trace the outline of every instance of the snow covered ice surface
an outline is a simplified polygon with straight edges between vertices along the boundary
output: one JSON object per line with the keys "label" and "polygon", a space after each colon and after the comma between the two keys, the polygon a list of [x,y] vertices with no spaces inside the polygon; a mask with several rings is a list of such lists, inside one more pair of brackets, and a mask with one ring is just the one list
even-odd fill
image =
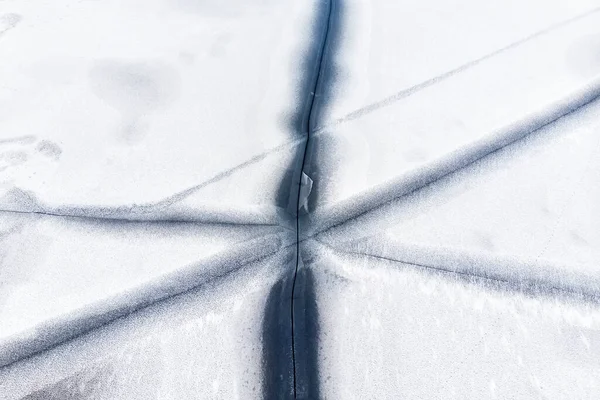
{"label": "snow covered ice surface", "polygon": [[600,339],[600,309],[597,305],[574,300],[562,294],[530,294],[516,290],[507,282],[481,279],[398,262],[328,250],[318,255],[308,264],[313,284],[314,310],[307,318],[318,319],[318,342],[311,344],[318,349],[315,364],[319,366],[319,391],[322,398],[332,399],[393,398],[405,396],[412,399],[533,399],[541,398],[564,399],[578,398],[593,399],[598,395],[600,374],[598,347]]}
{"label": "snow covered ice surface", "polygon": [[320,399],[596,399],[600,397],[600,30],[600,3],[596,0],[553,1],[431,0],[227,0],[21,1],[0,1],[0,399]]}
{"label": "snow covered ice surface", "polygon": [[[225,226],[221,225],[107,221],[31,214],[4,213],[0,217],[6,230],[2,232],[3,262],[2,276],[3,284],[1,318],[4,322],[0,331],[0,362],[7,363],[88,330],[143,306],[185,291],[275,253],[281,248],[285,231],[276,227],[261,227],[251,228],[240,225]],[[30,348],[24,353],[24,343]]]}
{"label": "snow covered ice surface", "polygon": [[276,222],[278,210],[287,206],[279,193],[299,146],[303,148],[303,139],[295,127],[304,76],[300,66],[310,50],[310,27],[315,7],[314,3],[286,1],[231,2],[180,0],[122,1],[2,2],[0,14],[14,26],[4,31],[0,48],[0,100],[2,108],[1,142],[3,170],[0,203],[4,209],[134,219],[184,218],[223,222]]}
{"label": "snow covered ice surface", "polygon": [[286,253],[264,260],[235,274],[225,276],[177,297],[160,302],[79,337],[59,347],[13,364],[0,373],[3,398],[50,399],[136,399],[251,398],[261,398],[262,363],[270,363],[263,348],[263,339],[268,333],[268,324],[264,324],[262,314],[284,266],[292,260]]}

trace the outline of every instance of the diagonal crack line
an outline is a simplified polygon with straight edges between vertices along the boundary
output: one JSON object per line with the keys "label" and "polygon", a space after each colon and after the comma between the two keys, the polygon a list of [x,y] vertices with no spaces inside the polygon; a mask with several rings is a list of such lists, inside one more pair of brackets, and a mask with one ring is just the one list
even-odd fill
{"label": "diagonal crack line", "polygon": [[298,192],[296,202],[296,261],[292,283],[290,308],[291,318],[291,334],[293,377],[293,398],[297,399],[297,376],[295,344],[295,322],[294,303],[296,284],[300,259],[300,212],[299,208],[301,199],[302,175],[304,172],[311,133],[311,118],[313,114],[317,95],[317,91],[323,71],[323,62],[332,22],[333,8],[333,0],[328,0],[327,16],[322,43],[317,58],[316,78],[310,93],[310,102],[308,108],[308,118],[306,126],[306,137],[305,146],[302,155],[302,162],[298,179]]}
{"label": "diagonal crack line", "polygon": [[369,192],[358,196],[317,214],[318,219],[328,221],[312,232],[309,237],[315,237],[345,224],[395,201],[419,192],[454,174],[515,144],[534,134],[539,134],[545,128],[578,112],[582,109],[600,98],[600,79],[596,79],[587,87],[556,102],[549,107],[543,107],[542,111],[535,113],[510,124],[499,132],[479,141],[475,145],[462,149],[452,154],[447,158],[433,164],[431,170],[427,170],[423,173],[417,172],[414,176],[404,177],[399,181],[392,181],[387,184],[373,189]]}
{"label": "diagonal crack line", "polygon": [[596,7],[583,13],[551,25],[543,29],[485,55],[461,65],[453,69],[409,87],[379,101],[370,104],[356,110],[334,121],[319,128],[315,129],[314,134],[319,135],[323,134],[329,129],[340,125],[346,122],[352,121],[361,117],[388,106],[411,95],[445,80],[459,73],[469,69],[491,58],[523,44],[531,40],[566,26],[570,24],[594,14],[600,11],[600,7]]}
{"label": "diagonal crack line", "polygon": [[211,178],[199,184],[177,193],[155,204],[158,205],[170,205],[180,201],[188,197],[197,191],[205,187],[220,181],[230,176],[235,173],[261,161],[270,156],[282,151],[300,144],[304,139],[297,139],[280,145],[279,145],[254,156],[243,162],[231,168],[220,172]]}
{"label": "diagonal crack line", "polygon": [[475,279],[490,282],[528,294],[532,294],[539,295],[545,293],[557,293],[568,297],[582,299],[600,304],[600,296],[595,293],[587,293],[583,291],[579,291],[566,287],[559,286],[548,283],[531,280],[525,280],[517,281],[507,278],[499,276],[492,276],[480,273],[456,270],[443,266],[418,263],[357,251],[347,250],[334,247],[321,241],[317,240],[317,242],[335,252],[375,259],[389,262],[397,264],[400,263],[409,266],[432,272],[457,276],[471,280]]}
{"label": "diagonal crack line", "polygon": [[281,240],[272,241],[269,234],[260,238],[248,240],[239,244],[227,253],[215,254],[205,259],[175,269],[169,273],[154,278],[137,286],[121,291],[94,303],[88,304],[67,314],[46,320],[25,333],[20,333],[13,337],[3,338],[0,342],[0,369],[13,363],[52,349],[66,342],[77,338],[153,306],[190,293],[201,287],[237,274],[247,266],[273,257],[281,248]]}
{"label": "diagonal crack line", "polygon": [[44,211],[24,211],[0,209],[0,214],[4,213],[8,214],[25,215],[37,215],[62,218],[68,218],[82,220],[93,221],[105,223],[142,224],[192,224],[230,226],[270,226],[278,227],[283,226],[279,223],[243,222],[215,221],[199,218],[145,218],[134,218],[104,217],[81,214],[75,214]]}
{"label": "diagonal crack line", "polygon": [[[105,207],[91,206],[87,207],[77,206],[63,207],[64,212],[58,211],[50,211],[48,207],[39,203],[38,199],[33,196],[29,195],[29,199],[37,206],[38,210],[16,210],[0,209],[0,212],[26,214],[35,214],[60,217],[82,218],[92,220],[101,220],[131,222],[168,223],[198,223],[226,225],[262,225],[275,226],[279,223],[243,223],[229,222],[216,220],[212,221],[208,218],[198,218],[194,217],[184,218],[149,218],[143,216],[162,211],[169,211],[168,207],[172,206],[183,201],[201,189],[221,181],[240,171],[257,163],[273,155],[302,143],[305,139],[297,139],[274,147],[254,156],[235,166],[222,171],[203,182],[187,188],[160,200],[151,203],[112,207]],[[22,140],[21,137],[7,140]],[[5,140],[0,140],[0,144]]]}

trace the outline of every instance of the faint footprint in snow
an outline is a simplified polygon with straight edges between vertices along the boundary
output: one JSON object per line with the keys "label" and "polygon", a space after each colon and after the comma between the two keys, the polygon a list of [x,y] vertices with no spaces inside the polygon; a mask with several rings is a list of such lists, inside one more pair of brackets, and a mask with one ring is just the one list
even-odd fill
{"label": "faint footprint in snow", "polygon": [[15,172],[29,162],[42,161],[55,162],[61,157],[62,149],[55,143],[48,140],[39,140],[33,136],[23,136],[14,138],[0,139],[0,177],[2,181],[6,181]]}
{"label": "faint footprint in snow", "polygon": [[35,148],[38,152],[54,160],[58,160],[63,150],[55,143],[47,140],[43,140],[38,142]]}
{"label": "faint footprint in snow", "polygon": [[4,152],[0,152],[0,172],[10,167],[13,167],[22,164],[27,161],[28,157],[26,153],[21,151],[8,151]]}
{"label": "faint footprint in snow", "polygon": [[96,63],[89,73],[91,87],[96,96],[121,113],[122,117],[121,125],[118,131],[119,138],[129,145],[139,142],[145,136],[146,128],[146,119],[150,114],[168,106],[179,95],[180,85],[180,77],[176,70],[166,65],[156,62],[130,62],[115,60],[104,60]]}
{"label": "faint footprint in snow", "polygon": [[14,13],[7,13],[9,14],[4,14],[0,16],[0,38],[7,32],[17,26],[18,23],[22,20],[22,16],[18,14]]}

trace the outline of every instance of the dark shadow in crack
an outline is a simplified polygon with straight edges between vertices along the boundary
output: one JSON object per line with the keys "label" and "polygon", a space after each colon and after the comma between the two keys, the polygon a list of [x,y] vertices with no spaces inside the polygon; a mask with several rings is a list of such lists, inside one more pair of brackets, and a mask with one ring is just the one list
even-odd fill
{"label": "dark shadow in crack", "polygon": [[[298,270],[295,283],[293,310],[295,316],[293,331],[290,322],[291,292],[294,281],[293,276],[296,259],[295,253],[290,253],[290,258],[284,263],[291,268],[289,273],[273,285],[266,302],[262,331],[263,350],[262,351],[263,399],[320,399],[318,357],[319,319],[315,286],[315,278],[311,269],[301,266]],[[296,386],[294,397],[294,378]],[[293,355],[295,353],[295,368]]]}
{"label": "dark shadow in crack", "polygon": [[[275,286],[265,309],[263,373],[263,392],[265,398],[319,399],[317,360],[318,352],[316,343],[318,330],[318,321],[316,311],[316,301],[313,289],[313,274],[301,268],[302,258],[297,247],[295,264],[291,278]],[[326,61],[337,51],[340,35],[339,31],[342,7],[338,0],[315,2],[315,19],[312,25],[309,42],[300,66],[304,74],[299,84],[293,113],[286,118],[288,130],[306,140],[305,146],[298,146],[294,155],[294,159],[281,183],[277,199],[278,205],[285,208],[296,223],[296,239],[300,238],[301,224],[299,218],[300,184],[306,161],[310,158],[310,134],[315,125],[313,118],[318,115],[317,108],[324,107],[332,96],[330,86],[335,80],[337,75],[334,64]]]}
{"label": "dark shadow in crack", "polygon": [[295,342],[294,340],[296,359],[296,399],[320,399],[319,372],[319,365],[318,361],[319,349],[319,319],[316,292],[315,291],[315,278],[311,268],[303,267],[299,269],[296,281],[296,288],[295,292],[296,298],[294,303],[295,321]]}
{"label": "dark shadow in crack", "polygon": [[[277,282],[272,288],[266,302],[262,331],[262,339],[263,347],[262,354],[263,396],[264,400],[275,399],[293,399],[293,382],[292,331],[289,312],[290,308],[292,275],[290,274]],[[289,259],[290,263],[295,263],[295,259]]]}
{"label": "dark shadow in crack", "polygon": [[[317,307],[314,292],[314,279],[311,271],[301,268],[302,257],[297,246],[295,265],[292,277],[274,288],[266,307],[265,314],[263,374],[264,380],[263,390],[265,398],[319,399],[319,395],[317,358],[318,354],[317,340],[318,328]],[[296,102],[292,115],[287,117],[288,130],[306,139],[306,146],[298,146],[294,155],[294,160],[280,186],[277,200],[279,205],[285,208],[296,223],[296,239],[301,237],[302,224],[298,205],[301,200],[299,194],[301,178],[307,163],[311,158],[310,135],[320,114],[320,108],[325,107],[333,96],[332,86],[338,77],[337,68],[332,59],[340,42],[340,31],[343,9],[340,0],[329,0],[316,3],[309,42],[301,64],[303,76],[298,87]],[[288,358],[291,357],[291,370],[288,369]],[[285,315],[287,309],[287,326]]]}
{"label": "dark shadow in crack", "polygon": [[[303,73],[297,86],[295,101],[290,114],[283,116],[288,131],[292,133],[294,139],[303,138],[308,139],[310,131],[314,126],[313,120],[316,108],[325,106],[331,97],[329,88],[327,84],[322,84],[323,78],[336,75],[334,69],[324,70],[327,55],[335,52],[338,35],[339,17],[333,18],[333,12],[341,10],[340,0],[317,1],[313,13],[315,17],[311,27],[309,40],[306,47],[300,57],[298,67]],[[296,149],[292,163],[281,182],[277,197],[277,204],[288,211],[290,215],[296,218],[299,183],[303,163],[305,156],[306,146],[299,145]],[[327,78],[328,84],[333,80]]]}
{"label": "dark shadow in crack", "polygon": [[[339,96],[343,75],[343,67],[335,60],[340,48],[345,20],[345,6],[343,0],[331,0],[331,5],[326,44],[323,49],[320,72],[307,128],[311,132],[321,126],[332,101]],[[309,137],[304,172],[314,181],[308,204],[309,211],[313,211],[324,193],[324,188],[328,187],[328,178],[335,169],[335,163],[336,145],[335,138],[331,139],[324,135]]]}

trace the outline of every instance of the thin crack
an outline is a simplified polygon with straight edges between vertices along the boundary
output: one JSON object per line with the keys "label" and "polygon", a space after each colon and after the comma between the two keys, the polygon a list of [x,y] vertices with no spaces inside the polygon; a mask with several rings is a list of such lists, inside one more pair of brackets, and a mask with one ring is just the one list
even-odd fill
{"label": "thin crack", "polygon": [[457,74],[473,67],[484,61],[521,45],[531,40],[558,29],[596,13],[600,11],[600,7],[596,7],[583,13],[549,26],[528,36],[481,57],[468,62],[456,68],[402,90],[382,100],[375,102],[351,112],[345,116],[314,130],[313,134],[316,136],[323,134],[329,129],[336,127],[342,124],[356,119],[385,107],[389,106],[400,100],[410,96],[415,93],[432,86]]}
{"label": "thin crack", "polygon": [[20,333],[13,337],[0,341],[0,369],[18,361],[26,359],[39,353],[53,349],[68,341],[75,339],[114,322],[153,306],[184,295],[210,283],[236,274],[249,265],[255,264],[274,256],[283,247],[280,238],[273,244],[267,234],[262,237],[241,242],[227,253],[215,254],[204,260],[189,264],[162,276],[157,277],[136,287],[122,291],[94,303],[89,304],[70,313],[44,321],[24,334]]}
{"label": "thin crack", "polygon": [[112,222],[129,223],[165,224],[197,224],[208,225],[231,226],[274,226],[286,228],[287,227],[276,222],[270,223],[250,222],[244,223],[240,223],[224,221],[212,221],[203,219],[185,218],[157,218],[153,219],[131,218],[101,217],[86,215],[60,213],[56,213],[45,211],[24,211],[0,209],[0,213],[23,215],[37,215],[53,217],[79,219],[90,221],[104,222],[108,223]]}
{"label": "thin crack", "polygon": [[287,143],[277,146],[257,155],[254,156],[244,162],[239,164],[236,166],[221,172],[209,179],[199,184],[184,190],[152,205],[170,205],[176,202],[178,202],[188,197],[197,191],[209,185],[220,181],[236,172],[261,161],[267,157],[273,154],[300,144],[304,139],[298,139]]}
{"label": "thin crack", "polygon": [[[29,201],[36,205],[39,210],[14,210],[0,209],[0,212],[28,214],[36,214],[61,217],[72,217],[96,220],[128,221],[143,222],[167,222],[248,225],[277,225],[277,223],[243,223],[212,221],[206,218],[196,218],[192,217],[186,218],[144,218],[144,214],[169,211],[169,207],[181,202],[203,188],[229,177],[233,174],[261,161],[270,156],[286,149],[299,145],[305,139],[297,139],[272,148],[254,156],[247,160],[233,167],[220,172],[203,182],[188,188],[155,202],[143,204],[135,204],[126,206],[106,207],[91,206],[87,207],[78,206],[62,207],[66,212],[50,211],[50,207],[40,204],[39,200],[32,194],[24,193]],[[27,139],[29,137],[10,139],[11,141]],[[85,213],[86,209],[90,212],[100,215],[90,215]],[[122,214],[123,216],[117,216],[113,214]],[[107,214],[106,218],[100,214]]]}
{"label": "thin crack", "polygon": [[318,240],[314,239],[321,245],[335,252],[375,259],[397,264],[404,264],[408,266],[414,267],[433,272],[453,275],[465,278],[469,280],[476,279],[494,283],[526,293],[537,295],[548,294],[561,294],[571,298],[582,299],[596,303],[600,303],[600,296],[596,293],[589,293],[562,286],[558,286],[547,282],[541,282],[534,280],[524,280],[516,281],[499,276],[492,276],[480,273],[456,270],[447,267],[416,262],[407,261],[395,258],[377,255],[369,253],[349,250],[337,248]]}
{"label": "thin crack", "polygon": [[323,70],[323,62],[332,20],[333,0],[328,0],[327,19],[321,47],[317,59],[316,77],[313,88],[310,92],[310,103],[308,109],[308,118],[306,128],[306,140],[302,158],[302,162],[298,179],[298,193],[296,201],[296,261],[292,283],[290,312],[291,314],[292,357],[293,373],[293,398],[297,399],[297,374],[295,344],[295,322],[294,304],[296,284],[300,259],[300,212],[299,208],[301,198],[302,176],[304,172],[311,133],[311,118],[313,114],[318,87]]}
{"label": "thin crack", "polygon": [[445,178],[455,174],[481,160],[492,156],[502,150],[517,143],[534,134],[538,134],[545,128],[577,112],[600,98],[600,80],[596,80],[580,93],[576,93],[558,101],[549,107],[544,107],[542,112],[517,121],[511,124],[501,132],[495,135],[491,135],[475,144],[451,154],[448,158],[442,160],[423,172],[419,171],[407,177],[403,177],[386,185],[354,197],[321,212],[315,213],[320,220],[328,221],[314,232],[310,233],[309,237],[315,237],[336,228],[404,197],[412,195],[433,185]]}

